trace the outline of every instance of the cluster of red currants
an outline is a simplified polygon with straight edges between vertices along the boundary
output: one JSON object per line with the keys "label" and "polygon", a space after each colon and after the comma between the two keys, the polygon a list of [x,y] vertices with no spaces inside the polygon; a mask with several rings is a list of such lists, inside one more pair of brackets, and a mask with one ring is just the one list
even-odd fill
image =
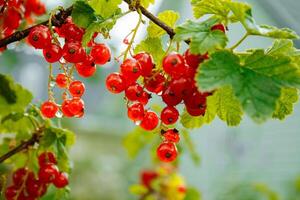
{"label": "cluster of red currants", "polygon": [[56,166],[57,162],[55,155],[51,152],[43,152],[38,158],[40,168],[38,174],[37,178],[32,170],[31,172],[28,168],[20,168],[13,173],[12,177],[13,181],[13,185],[8,187],[5,192],[5,196],[7,200],[36,200],[43,196],[47,191],[48,186],[52,183],[56,188],[65,188],[68,184],[68,176],[65,172],[60,172]]}
{"label": "cluster of red currants", "polygon": [[[106,80],[107,89],[111,92],[116,94],[125,91],[125,98],[127,99],[128,117],[147,131],[153,131],[159,124],[159,117],[155,112],[145,109],[145,107],[151,97],[151,93],[160,96],[162,100],[166,105],[160,115],[160,119],[163,125],[171,125],[176,123],[179,118],[179,112],[177,106],[183,102],[188,113],[192,116],[200,116],[205,114],[206,110],[206,99],[213,93],[207,92],[201,92],[197,87],[194,79],[198,68],[203,61],[209,58],[208,54],[202,55],[193,55],[189,49],[182,55],[176,52],[172,52],[165,56],[162,63],[162,69],[157,69],[150,54],[143,52],[137,54],[130,58],[124,60],[120,67],[120,72],[113,73],[108,76]],[[173,141],[166,139],[159,147],[157,153],[162,161],[173,161],[177,155],[177,151]],[[225,32],[225,28],[222,24],[218,24],[212,27],[212,31],[220,31]]]}
{"label": "cluster of red currants", "polygon": [[[72,22],[71,18],[68,18],[65,24],[58,28],[57,27],[53,30],[53,34],[51,34],[51,28],[41,25],[33,28],[28,36],[28,40],[31,45],[37,49],[42,49],[45,60],[50,63],[59,62],[62,73],[57,74],[56,78],[53,78],[51,74],[49,79],[53,79],[58,87],[64,90],[62,97],[63,97],[63,102],[61,106],[57,105],[50,91],[49,100],[43,103],[41,107],[41,111],[44,117],[49,118],[56,117],[59,110],[62,112],[65,117],[82,117],[84,114],[84,103],[81,98],[85,91],[85,86],[80,80],[74,80],[72,75],[75,68],[80,77],[87,78],[92,76],[96,73],[97,65],[103,65],[110,61],[111,56],[110,49],[104,44],[98,44],[93,41],[97,37],[96,33],[88,45],[89,54],[87,54],[87,50],[82,45],[82,40],[85,30],[82,28],[78,27]],[[64,45],[61,47],[58,37],[64,38]],[[69,98],[68,92],[72,96]],[[71,67],[67,65],[71,63]]]}
{"label": "cluster of red currants", "polygon": [[38,0],[0,0],[0,11],[1,9],[0,18],[0,29],[4,31],[0,33],[0,38],[3,38],[8,36],[15,32],[18,29],[22,22],[22,18],[26,20],[27,24],[31,24],[33,20],[31,19],[32,15],[38,16],[42,15],[46,13],[46,9],[44,4]]}

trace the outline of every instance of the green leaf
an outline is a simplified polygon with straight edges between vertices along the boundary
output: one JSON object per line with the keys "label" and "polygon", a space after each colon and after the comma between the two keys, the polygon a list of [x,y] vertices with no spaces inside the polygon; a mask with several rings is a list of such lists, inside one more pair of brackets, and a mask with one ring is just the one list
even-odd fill
{"label": "green leaf", "polygon": [[142,6],[146,8],[151,4],[154,4],[155,2],[155,0],[142,0],[140,1]]}
{"label": "green leaf", "polygon": [[136,185],[131,185],[129,189],[130,193],[136,195],[142,195],[148,192],[147,186],[146,188],[144,185],[140,185],[138,184]]}
{"label": "green leaf", "polygon": [[298,101],[298,93],[297,89],[291,88],[282,88],[281,91],[281,95],[276,104],[276,109],[274,113],[273,114],[273,118],[275,118],[281,120],[285,119],[286,116],[291,114],[293,112],[293,108],[294,104]]}
{"label": "green leaf", "polygon": [[73,5],[72,15],[72,19],[75,24],[83,28],[87,28],[91,23],[97,19],[94,13],[94,10],[84,1],[76,1]]}
{"label": "green leaf", "polygon": [[226,122],[228,126],[237,126],[240,122],[242,118],[243,113],[242,108],[239,101],[234,94],[232,89],[230,86],[226,86],[222,88],[221,88],[214,92],[214,94],[207,99],[208,103],[208,106],[214,107],[215,108],[220,119]]}
{"label": "green leaf", "polygon": [[139,44],[135,47],[134,52],[134,53],[138,53],[144,51],[149,53],[153,56],[154,62],[155,62],[157,66],[155,67],[159,68],[161,66],[162,60],[165,54],[165,52],[163,49],[161,41],[159,38],[147,38],[144,40]]}
{"label": "green leaf", "polygon": [[[171,10],[166,10],[160,13],[159,13],[157,17],[163,22],[169,26],[169,27],[174,28],[175,25],[180,16],[179,13],[176,12]],[[160,27],[155,24],[151,21],[147,29],[149,37],[160,37],[165,34],[166,34],[166,31],[165,31]]]}
{"label": "green leaf", "polygon": [[205,124],[207,124],[211,123],[214,119],[216,115],[216,108],[210,105],[213,105],[208,103],[207,102],[207,107],[206,112],[204,116],[195,117],[190,115],[186,110],[181,114],[180,119],[181,124],[186,128],[191,129],[199,128]]}
{"label": "green leaf", "polygon": [[26,108],[33,98],[31,93],[20,85],[14,82],[12,78],[8,76],[0,74],[0,116],[4,116],[10,113],[17,112],[23,112],[25,108]]}
{"label": "green leaf", "polygon": [[156,131],[148,132],[139,127],[137,127],[131,132],[127,134],[123,141],[123,144],[128,153],[129,157],[134,158],[137,156],[141,149],[143,149],[146,145],[151,143],[153,139],[156,135],[154,134],[155,132]]}
{"label": "green leaf", "polygon": [[202,199],[201,196],[200,192],[195,188],[187,188],[186,195],[184,199],[185,200],[200,200]]}
{"label": "green leaf", "polygon": [[211,31],[211,27],[219,22],[219,21],[220,20],[211,18],[203,22],[194,22],[190,20],[187,21],[183,24],[179,26],[175,29],[176,34],[174,38],[177,41],[187,40],[190,39],[190,49],[192,53],[197,54],[204,54],[208,52],[211,53],[219,49],[223,49],[226,45],[228,41],[227,37],[226,36],[222,31],[217,30]]}
{"label": "green leaf", "polygon": [[122,2],[122,0],[89,0],[89,5],[94,9],[96,14],[99,15],[104,18],[107,18],[113,15],[119,8],[119,6]]}
{"label": "green leaf", "polygon": [[252,10],[250,5],[246,3],[240,2],[224,2],[224,4],[228,6],[234,15],[235,20],[240,21],[240,22],[244,27],[250,35],[257,35],[274,38],[289,39],[297,39],[298,35],[293,31],[287,28],[280,29],[272,26],[264,25],[257,25],[252,15]]}
{"label": "green leaf", "polygon": [[[264,121],[271,116],[275,109],[276,103],[280,95],[280,87],[278,82],[285,78],[285,75],[280,73],[277,69],[281,69],[280,62],[281,64],[280,58],[274,58],[271,64],[266,62],[262,58],[254,64],[252,61],[256,60],[249,58],[257,53],[253,52],[249,57],[245,63],[240,63],[240,58],[232,53],[232,52],[225,50],[212,54],[210,60],[202,64],[202,65],[198,72],[196,79],[199,88],[203,90],[211,90],[228,85],[232,86],[234,93],[238,98],[246,113],[256,121],[260,122]],[[267,68],[276,71],[277,73],[270,72],[272,75],[262,73]],[[276,80],[272,78],[273,74]],[[269,59],[266,55],[266,59],[269,60]]]}
{"label": "green leaf", "polygon": [[231,2],[231,0],[192,0],[191,3],[192,5],[195,18],[200,18],[205,15],[207,14],[211,14],[215,15],[220,18],[226,21],[227,19],[228,13],[229,15],[230,10],[227,5],[223,3],[226,2]]}

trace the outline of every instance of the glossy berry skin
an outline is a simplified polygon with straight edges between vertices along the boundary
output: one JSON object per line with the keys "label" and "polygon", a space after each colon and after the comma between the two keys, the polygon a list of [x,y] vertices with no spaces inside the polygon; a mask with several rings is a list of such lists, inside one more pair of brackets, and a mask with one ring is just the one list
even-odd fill
{"label": "glossy berry skin", "polygon": [[109,48],[104,44],[98,44],[93,46],[91,51],[90,54],[94,59],[96,64],[103,65],[110,61],[111,57],[111,53]]}
{"label": "glossy berry skin", "polygon": [[177,129],[170,129],[166,131],[163,131],[162,134],[163,138],[164,136],[165,141],[169,142],[178,143],[180,141],[180,137],[179,133]]}
{"label": "glossy berry skin", "polygon": [[41,182],[36,179],[34,173],[32,172],[31,171],[28,175],[26,182],[26,192],[27,192],[29,196],[34,197],[39,197],[40,195],[40,191],[39,191],[42,185]]}
{"label": "glossy berry skin", "polygon": [[157,178],[160,175],[157,172],[148,170],[146,171],[144,171],[142,172],[140,178],[141,176],[141,182],[145,187],[150,188],[151,188],[151,184],[153,180]]}
{"label": "glossy berry skin", "polygon": [[153,62],[152,56],[150,54],[143,52],[136,54],[133,58],[137,60],[139,63],[141,67],[141,75],[145,77],[147,77],[151,75],[152,71],[155,66]]}
{"label": "glossy berry skin", "polygon": [[147,131],[151,131],[155,129],[158,125],[159,121],[157,114],[152,111],[147,111],[145,114],[143,119],[140,125],[143,129]]}
{"label": "glossy berry skin", "polygon": [[85,78],[86,78],[90,77],[94,75],[96,71],[96,67],[94,59],[92,56],[87,56],[84,62],[78,63],[74,66],[76,66],[76,69],[79,75]]}
{"label": "glossy berry skin", "polygon": [[186,97],[185,96],[189,97],[187,96],[191,95],[193,86],[192,85],[191,80],[188,78],[180,77],[182,78],[172,80],[169,87],[170,87],[171,91],[173,91],[176,96],[182,98]]}
{"label": "glossy berry skin", "polygon": [[21,21],[21,16],[19,12],[18,13],[17,9],[12,8],[8,8],[6,12],[6,16],[3,19],[3,23],[4,27],[8,28],[9,29],[13,30],[17,29],[20,25]]}
{"label": "glossy berry skin", "polygon": [[57,75],[55,80],[56,84],[59,88],[66,88],[67,86],[67,80],[68,80],[65,74],[61,73]]}
{"label": "glossy berry skin", "polygon": [[160,145],[157,149],[157,155],[160,161],[165,162],[170,162],[174,161],[177,157],[178,151],[177,153],[177,149],[174,143],[170,142],[165,142],[161,144]]}
{"label": "glossy berry skin", "polygon": [[70,100],[64,100],[62,104],[61,109],[62,112],[65,117],[71,117],[75,116],[70,112]]}
{"label": "glossy berry skin", "polygon": [[109,75],[106,79],[106,86],[108,90],[112,93],[116,94],[120,93],[125,90],[125,82],[122,74],[118,73],[113,73]]}
{"label": "glossy berry skin", "polygon": [[48,28],[49,27],[43,26],[45,25],[41,25],[36,27],[35,27],[32,29],[31,30],[28,37],[28,40],[31,45],[37,49],[44,49],[50,46],[52,37],[51,38],[50,32]]}
{"label": "glossy berry skin", "polygon": [[53,118],[55,117],[57,112],[59,108],[58,107],[54,102],[47,101],[45,102],[41,105],[41,112],[44,117],[49,118]]}
{"label": "glossy berry skin", "polygon": [[186,106],[187,107],[195,109],[204,107],[205,105],[206,107],[206,100],[207,94],[203,93],[201,93],[197,90],[195,90],[192,94],[184,99],[184,102]]}
{"label": "glossy berry skin", "polygon": [[67,186],[69,182],[68,179],[68,175],[66,173],[60,172],[53,181],[53,185],[54,184],[56,188],[63,188]]}
{"label": "glossy berry skin", "polygon": [[66,61],[72,63],[76,63],[83,62],[85,60],[86,56],[85,50],[84,49],[79,42],[69,42],[65,44],[63,48],[63,56]]}
{"label": "glossy berry skin", "polygon": [[175,107],[169,106],[167,107],[166,107],[162,110],[161,115],[161,120],[164,124],[169,125],[176,123],[179,117],[179,113],[177,109]]}
{"label": "glossy berry skin", "polygon": [[192,116],[196,117],[197,116],[204,116],[206,112],[206,105],[204,104],[202,105],[200,106],[202,107],[196,108],[186,107],[187,112]]}
{"label": "glossy berry skin", "polygon": [[132,85],[128,87],[125,91],[125,95],[127,99],[131,101],[135,101],[139,99],[142,95],[144,91],[143,92],[143,88],[138,84],[134,84],[136,85]]}
{"label": "glossy berry skin", "polygon": [[84,84],[80,81],[72,81],[74,82],[70,83],[69,87],[69,91],[72,96],[75,97],[80,97],[84,94],[85,90],[85,88]]}
{"label": "glossy berry skin", "polygon": [[59,173],[57,168],[56,165],[51,164],[47,164],[41,167],[40,168],[38,174],[39,180],[43,183],[49,183],[53,182],[53,180],[58,176],[58,172]]}
{"label": "glossy berry skin", "polygon": [[53,154],[55,153],[49,152],[43,152],[43,153],[39,155],[38,159],[39,165],[40,167],[44,166],[48,164],[57,164],[57,160],[55,155]]}
{"label": "glossy berry skin", "polygon": [[189,49],[187,49],[184,54],[184,57],[187,64],[191,67],[195,69],[197,69],[198,68],[200,63],[203,62],[203,59],[201,55],[196,55],[191,53]]}
{"label": "glossy berry skin", "polygon": [[17,194],[18,193],[18,189],[17,187],[13,185],[13,186],[8,187],[5,192],[5,196],[7,200],[11,200],[14,199],[14,198]]}
{"label": "glossy berry skin", "polygon": [[71,18],[68,18],[66,21],[66,23],[62,25],[59,29],[58,33],[60,36],[65,38],[67,42],[81,42],[84,34],[84,30],[81,28],[80,28],[73,23]]}
{"label": "glossy berry skin", "polygon": [[120,68],[122,75],[123,73],[124,79],[125,79],[127,84],[129,84],[129,85],[133,83],[138,79],[141,74],[141,67],[139,63],[139,62],[134,59],[128,58],[130,59],[126,59],[121,65]]}
{"label": "glossy berry skin", "polygon": [[152,98],[151,94],[150,94],[145,91],[143,91],[141,96],[136,100],[144,105],[144,106],[148,104],[146,103],[148,103],[150,98]]}
{"label": "glossy berry skin", "polygon": [[173,53],[175,52],[168,54],[163,60],[163,68],[165,72],[173,77],[178,77],[182,76],[185,72],[185,62],[183,56],[177,53]]}
{"label": "glossy berry skin", "polygon": [[137,121],[141,121],[143,120],[145,111],[144,108],[143,104],[139,103],[136,103],[128,107],[128,113],[127,111],[128,115],[129,119],[130,119],[135,122]]}
{"label": "glossy berry skin", "polygon": [[214,25],[211,29],[213,31],[214,31],[218,30],[223,32],[224,34],[226,31],[225,26],[222,24],[216,24],[218,25]]}
{"label": "glossy berry skin", "polygon": [[165,78],[162,74],[159,73],[155,75],[150,77],[146,77],[144,80],[144,84],[146,89],[150,92],[157,93],[155,94],[160,94],[163,90],[165,86],[166,79]]}
{"label": "glossy berry skin", "polygon": [[43,53],[44,57],[45,58],[47,62],[51,63],[55,63],[55,62],[59,61],[62,56],[62,50],[60,46],[56,44],[51,44],[51,46],[45,49],[43,49]]}
{"label": "glossy berry skin", "polygon": [[80,114],[84,109],[84,103],[82,99],[77,98],[72,98],[74,99],[70,100],[69,107],[70,114],[71,112],[73,116],[74,114],[74,116]]}
{"label": "glossy berry skin", "polygon": [[23,182],[25,177],[28,172],[28,169],[26,168],[20,168],[14,172],[12,176],[14,185],[17,186],[23,185],[22,184]]}
{"label": "glossy berry skin", "polygon": [[170,87],[168,87],[163,91],[162,96],[163,101],[169,106],[175,106],[182,102],[182,96],[180,96],[176,95],[174,90],[169,86]]}

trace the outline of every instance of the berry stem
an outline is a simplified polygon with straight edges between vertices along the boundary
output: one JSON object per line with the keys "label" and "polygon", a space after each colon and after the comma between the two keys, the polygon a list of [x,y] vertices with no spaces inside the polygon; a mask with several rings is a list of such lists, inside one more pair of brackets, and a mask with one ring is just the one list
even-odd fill
{"label": "berry stem", "polygon": [[53,71],[53,67],[51,63],[49,65],[49,70],[48,85],[48,98],[49,100],[54,102],[55,100],[53,95],[51,83],[53,80],[53,74],[52,76]]}
{"label": "berry stem", "polygon": [[237,48],[249,35],[249,34],[247,31],[244,36],[234,45],[229,49],[232,50],[233,50]]}

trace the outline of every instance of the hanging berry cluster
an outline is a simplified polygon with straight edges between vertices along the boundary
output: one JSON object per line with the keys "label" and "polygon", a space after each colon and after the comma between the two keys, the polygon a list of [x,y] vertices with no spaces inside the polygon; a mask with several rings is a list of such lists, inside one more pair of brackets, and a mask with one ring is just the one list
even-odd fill
{"label": "hanging berry cluster", "polygon": [[29,24],[33,23],[33,21],[32,17],[36,16],[40,16],[46,13],[46,9],[44,4],[38,0],[0,0],[0,11],[1,9],[0,18],[0,29],[4,31],[0,33],[0,38],[4,38],[10,35],[16,31],[20,26],[23,21],[21,20],[25,19],[27,24]]}
{"label": "hanging berry cluster", "polygon": [[12,176],[12,180],[13,184],[7,188],[6,187],[5,196],[7,200],[35,200],[41,198],[47,191],[47,189],[51,183],[57,188],[65,188],[68,184],[68,176],[65,172],[60,172],[56,166],[57,162],[56,156],[51,152],[45,152],[40,154],[38,158],[39,164],[39,169],[37,177],[34,172],[25,167],[24,168],[20,168],[15,171]]}
{"label": "hanging berry cluster", "polygon": [[[28,40],[31,45],[37,49],[42,49],[45,60],[50,63],[50,70],[48,90],[49,90],[49,100],[43,103],[41,107],[41,111],[44,117],[49,118],[53,118],[58,115],[60,109],[64,117],[82,117],[84,114],[84,103],[81,98],[85,91],[85,85],[81,81],[73,79],[73,72],[75,68],[79,76],[86,78],[93,76],[95,73],[97,68],[96,64],[103,65],[110,61],[111,54],[109,48],[104,44],[98,44],[93,41],[97,35],[96,33],[88,45],[88,49],[83,48],[82,44],[82,40],[85,30],[77,26],[73,23],[71,18],[68,18],[65,24],[60,27],[53,30],[51,26],[47,27],[42,25],[32,29],[28,37]],[[56,102],[52,90],[51,82],[56,81],[56,86],[63,89],[62,97],[63,101],[60,107]],[[54,63],[59,61],[61,73],[57,74],[55,78],[52,75],[52,63]],[[57,37],[64,38],[64,44],[62,47]],[[87,54],[87,50],[89,50],[90,54]]]}
{"label": "hanging berry cluster", "polygon": [[[107,89],[114,94],[125,92],[125,99],[127,100],[128,116],[131,120],[147,131],[151,131],[157,128],[161,120],[162,134],[163,140],[162,144],[158,147],[157,152],[158,157],[161,161],[168,162],[174,161],[177,156],[177,149],[175,144],[179,142],[179,132],[175,129],[169,129],[165,130],[166,126],[175,124],[179,118],[178,106],[183,102],[188,113],[192,116],[200,116],[205,114],[206,110],[206,99],[213,93],[203,93],[198,89],[194,80],[197,69],[202,62],[208,58],[208,54],[202,55],[192,55],[188,49],[183,55],[176,52],[172,52],[165,56],[162,62],[162,69],[156,69],[151,55],[145,52],[141,52],[135,55],[131,58],[125,59],[120,66],[120,72],[116,72],[109,75],[106,80]],[[166,105],[160,114],[160,120],[158,115],[153,111],[145,108],[152,94],[158,95]],[[221,23],[212,27],[212,30],[220,30],[225,32],[225,28]]]}

